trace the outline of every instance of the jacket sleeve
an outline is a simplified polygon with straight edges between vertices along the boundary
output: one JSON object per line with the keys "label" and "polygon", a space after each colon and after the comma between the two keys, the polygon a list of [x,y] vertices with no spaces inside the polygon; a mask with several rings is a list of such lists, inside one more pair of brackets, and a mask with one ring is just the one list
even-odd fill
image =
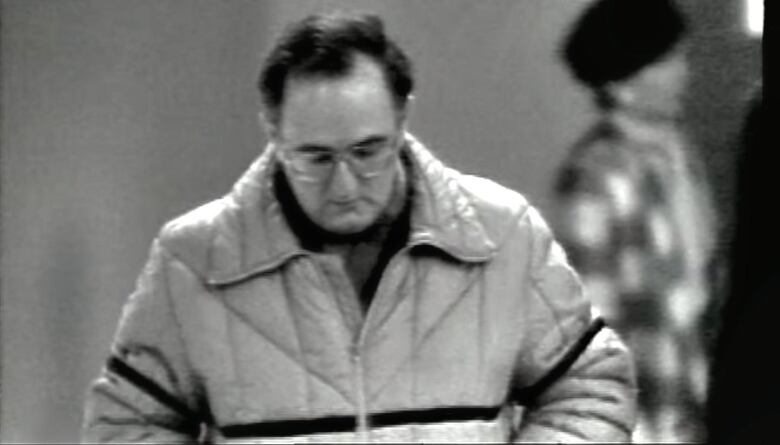
{"label": "jacket sleeve", "polygon": [[125,305],[106,365],[87,391],[82,440],[89,443],[100,442],[194,443],[199,436],[202,392],[188,362],[179,324],[168,286],[169,269],[175,260],[155,240],[147,263],[136,284],[136,289]]}
{"label": "jacket sleeve", "polygon": [[[528,404],[518,431],[517,439],[522,442],[614,442],[629,441],[636,414],[636,383],[632,357],[617,335],[610,328],[603,328],[590,341],[588,345],[568,369]],[[528,267],[529,287],[528,314],[525,318],[527,341],[519,356],[516,372],[524,377],[523,385],[533,384],[544,378],[586,334],[597,316],[583,293],[581,284],[572,268],[568,265],[564,251],[554,240],[546,224],[534,209],[530,209],[520,224],[531,241],[532,258]]]}

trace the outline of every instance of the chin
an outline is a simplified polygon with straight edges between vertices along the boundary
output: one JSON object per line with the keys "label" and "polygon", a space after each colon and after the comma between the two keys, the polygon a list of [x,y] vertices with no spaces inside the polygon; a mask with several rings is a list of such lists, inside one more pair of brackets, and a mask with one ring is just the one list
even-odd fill
{"label": "chin", "polygon": [[360,233],[369,228],[374,223],[376,218],[362,217],[355,215],[348,215],[330,221],[326,224],[321,224],[322,227],[329,232],[339,235],[351,235]]}

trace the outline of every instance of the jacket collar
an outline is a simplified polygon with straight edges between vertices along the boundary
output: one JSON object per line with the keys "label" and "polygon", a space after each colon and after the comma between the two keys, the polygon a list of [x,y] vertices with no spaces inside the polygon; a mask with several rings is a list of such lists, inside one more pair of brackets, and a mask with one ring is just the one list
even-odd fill
{"label": "jacket collar", "polygon": [[[230,257],[234,260],[213,265],[208,282],[218,286],[243,280],[278,267],[294,257],[312,253],[302,247],[286,220],[276,193],[273,179],[277,168],[273,146],[268,146],[236,183],[227,198],[234,205],[236,224],[224,224],[222,229],[232,233],[220,234],[221,238],[230,241],[222,247],[233,250],[232,254],[218,257]],[[470,197],[461,189],[458,181],[460,173],[446,167],[412,135],[407,133],[404,150],[409,162],[409,179],[413,188],[412,196],[411,229],[407,246],[428,245],[464,262],[482,262],[491,259],[496,248],[479,219]]]}

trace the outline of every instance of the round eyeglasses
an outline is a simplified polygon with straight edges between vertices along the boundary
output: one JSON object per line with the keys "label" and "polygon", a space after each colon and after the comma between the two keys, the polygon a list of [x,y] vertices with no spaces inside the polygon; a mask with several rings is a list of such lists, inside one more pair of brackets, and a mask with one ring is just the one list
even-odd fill
{"label": "round eyeglasses", "polygon": [[376,138],[339,150],[333,150],[325,147],[315,146],[307,146],[296,149],[282,149],[277,151],[280,160],[287,165],[290,170],[298,179],[309,182],[323,182],[329,179],[337,164],[344,160],[354,174],[363,179],[369,179],[377,176],[386,170],[400,145],[397,138]]}

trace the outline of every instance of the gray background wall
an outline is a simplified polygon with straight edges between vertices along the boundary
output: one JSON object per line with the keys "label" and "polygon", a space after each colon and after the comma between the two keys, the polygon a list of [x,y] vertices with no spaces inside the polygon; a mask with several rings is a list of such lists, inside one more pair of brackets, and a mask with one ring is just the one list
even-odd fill
{"label": "gray background wall", "polygon": [[[257,124],[258,99],[253,85],[261,56],[283,24],[310,11],[354,7],[377,11],[417,64],[418,90],[410,128],[457,168],[492,177],[523,192],[544,211],[548,211],[551,176],[570,144],[594,118],[588,99],[558,63],[554,51],[566,27],[587,0],[261,1],[106,0],[5,0],[0,3],[1,109],[0,145],[1,264],[0,442],[76,442],[85,388],[104,361],[119,312],[144,261],[150,241],[162,223],[198,203],[220,196],[258,153],[265,140]],[[691,93],[705,98],[692,100],[694,131],[711,152],[711,166],[727,183],[730,177],[731,142],[741,111],[738,99],[758,70],[758,51],[735,24],[737,0],[717,2],[689,0],[684,4],[693,17],[707,18],[698,28],[692,54],[699,66]],[[723,186],[725,204],[730,199],[728,186]]]}

